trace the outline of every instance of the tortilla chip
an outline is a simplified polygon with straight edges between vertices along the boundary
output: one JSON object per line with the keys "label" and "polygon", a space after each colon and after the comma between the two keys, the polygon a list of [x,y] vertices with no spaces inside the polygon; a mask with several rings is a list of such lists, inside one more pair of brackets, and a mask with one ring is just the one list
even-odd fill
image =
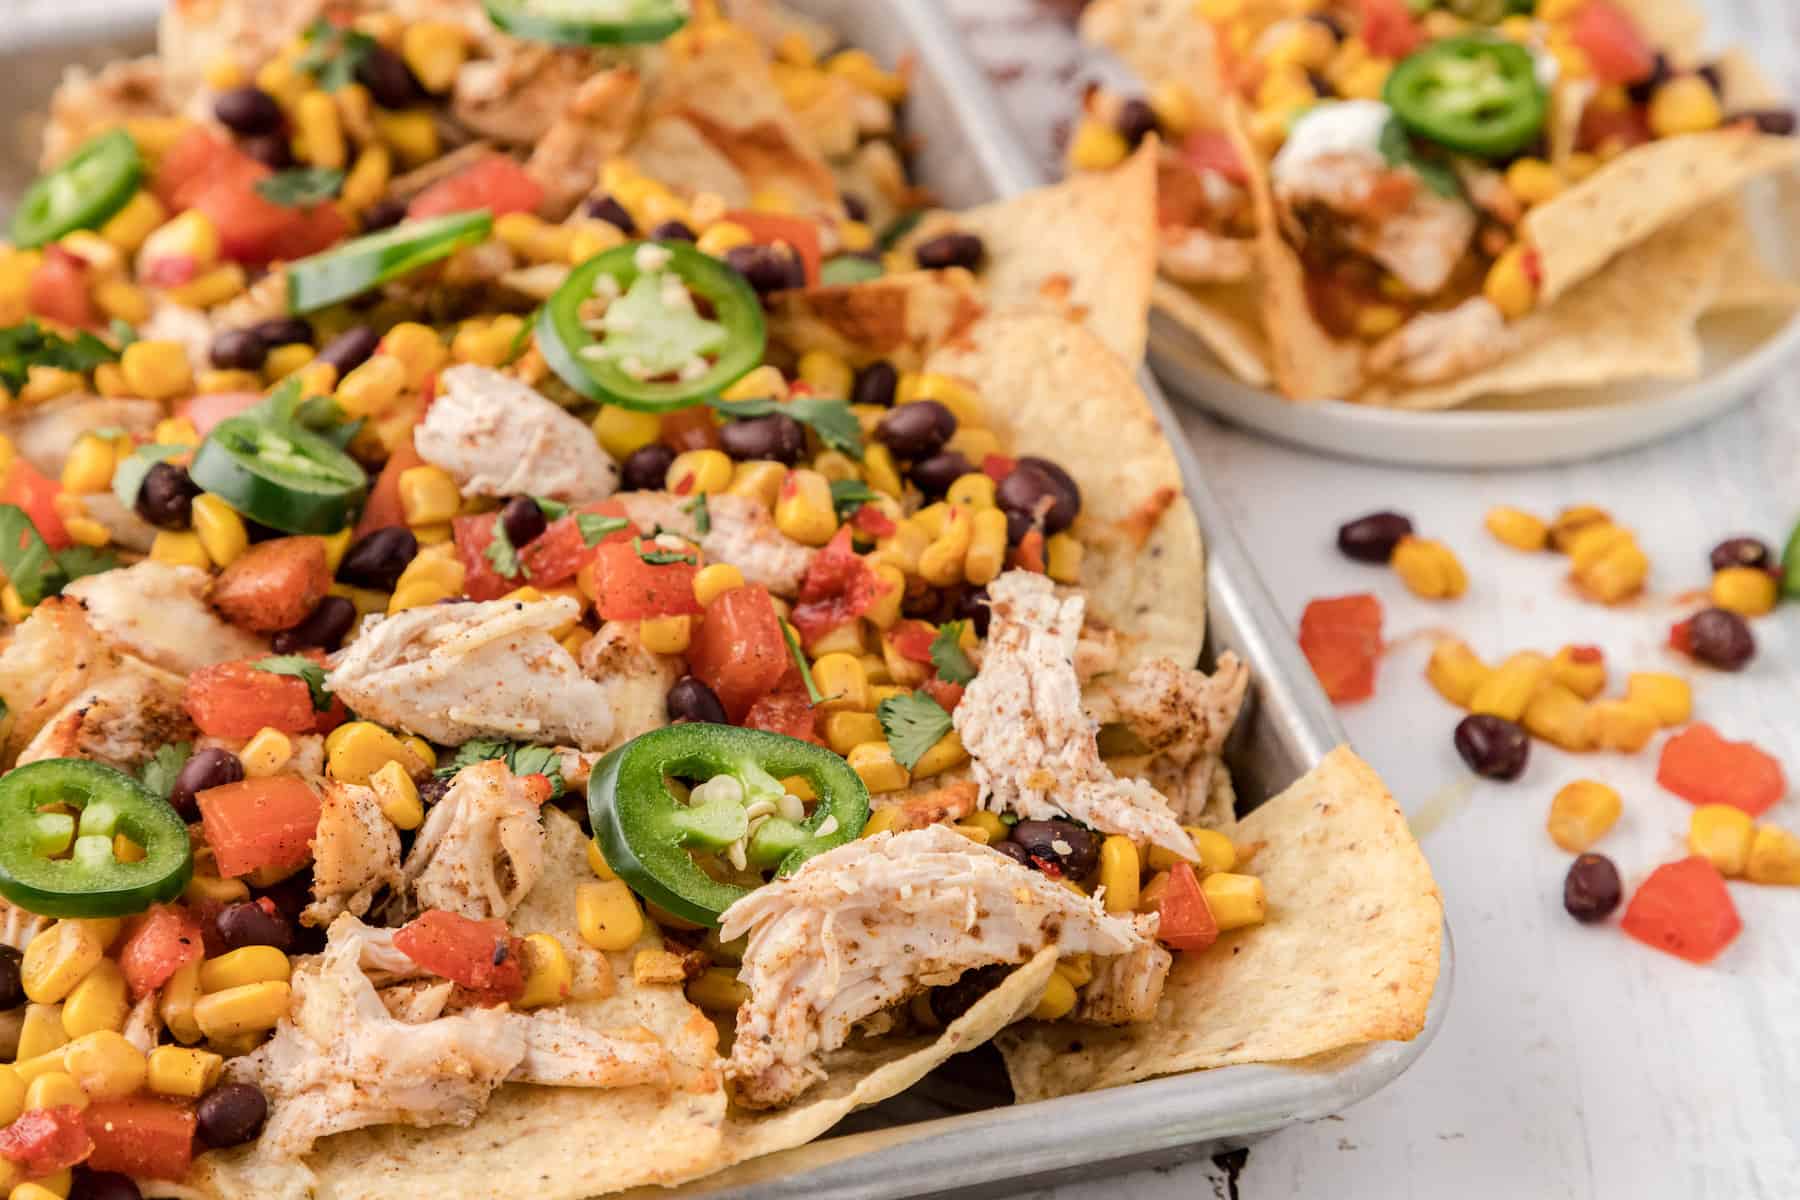
{"label": "tortilla chip", "polygon": [[1695,65],[1704,41],[1706,18],[1701,8],[1688,0],[1619,0],[1620,5],[1633,19],[1650,44],[1664,51],[1679,65]]}
{"label": "tortilla chip", "polygon": [[687,194],[710,193],[720,196],[728,207],[740,207],[749,204],[751,188],[741,171],[706,139],[692,123],[678,116],[664,116],[651,121],[626,153],[641,172]]}
{"label": "tortilla chip", "polygon": [[1038,313],[991,317],[977,325],[965,341],[934,354],[926,368],[966,379],[980,394],[991,425],[1011,454],[1045,456],[1068,470],[1082,490],[1083,508],[1077,525],[1087,550],[1081,576],[1091,614],[1122,633],[1121,673],[1147,659],[1166,656],[1186,666],[1198,661],[1205,628],[1205,570],[1200,535],[1171,447],[1130,369],[1091,332],[1067,320]]}
{"label": "tortilla chip", "polygon": [[1347,748],[1339,747],[1308,775],[1239,823],[1233,840],[1258,845],[1250,868],[1265,882],[1270,906],[1266,924],[1226,934],[1203,955],[1178,955],[1153,1023],[1115,1028],[1030,1024],[1004,1031],[998,1039],[1019,1102],[1029,1102],[1178,1072],[1252,1062],[1287,1062],[1374,1041],[1412,1039],[1422,1031],[1438,972],[1443,916],[1438,889],[1402,812],[1372,769]]}
{"label": "tortilla chip", "polygon": [[1202,113],[1220,114],[1226,95],[1213,28],[1196,14],[1193,0],[1093,0],[1083,12],[1079,30],[1085,41],[1108,48],[1149,86],[1177,81],[1189,89]]}
{"label": "tortilla chip", "polygon": [[986,262],[980,272],[990,310],[1055,311],[1082,322],[1131,366],[1141,363],[1145,352],[1150,294],[1156,273],[1155,204],[1157,143],[1152,137],[1123,165],[1111,171],[1083,175],[974,209],[929,215],[897,248],[905,254],[922,242],[954,229],[978,234],[986,245]]}
{"label": "tortilla chip", "polygon": [[1272,381],[1271,348],[1260,319],[1257,285],[1248,283],[1205,287],[1184,286],[1159,277],[1153,289],[1154,313],[1164,317],[1199,340],[1233,376],[1254,387],[1268,387]]}
{"label": "tortilla chip", "polygon": [[984,312],[976,280],[964,270],[910,272],[885,276],[860,284],[814,287],[783,292],[771,297],[768,314],[770,339],[798,354],[811,350],[826,350],[859,367],[877,360],[888,360],[901,369],[916,369],[933,349],[961,336]]}

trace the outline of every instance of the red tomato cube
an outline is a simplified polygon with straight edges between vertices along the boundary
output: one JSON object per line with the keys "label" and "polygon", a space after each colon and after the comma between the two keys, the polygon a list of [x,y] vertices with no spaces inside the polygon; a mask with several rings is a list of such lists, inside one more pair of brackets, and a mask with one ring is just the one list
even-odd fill
{"label": "red tomato cube", "polygon": [[315,710],[307,683],[300,678],[257,670],[249,660],[207,666],[187,677],[183,706],[201,732],[217,737],[248,738],[267,726],[289,734],[325,733],[342,723],[347,714],[341,702],[335,699],[325,713]]}
{"label": "red tomato cube", "polygon": [[82,1111],[71,1105],[26,1111],[0,1132],[0,1157],[17,1165],[27,1178],[40,1178],[68,1168],[87,1159],[94,1145],[83,1120]]}
{"label": "red tomato cube", "polygon": [[319,795],[298,775],[282,775],[245,780],[201,791],[196,796],[208,844],[212,847],[221,877],[243,876],[264,867],[283,869],[297,868],[311,861],[310,843],[317,830],[321,806]]}
{"label": "red tomato cube", "polygon": [[83,261],[55,244],[45,250],[42,261],[30,276],[27,286],[27,309],[35,315],[78,328],[92,328],[101,324],[99,312],[89,296],[87,267]]}
{"label": "red tomato cube", "polygon": [[1373,694],[1377,662],[1381,649],[1382,608],[1378,599],[1366,593],[1311,601],[1303,613],[1298,641],[1327,695],[1336,703],[1364,700]]}
{"label": "red tomato cube", "polygon": [[1731,742],[1706,723],[1696,723],[1668,740],[1662,748],[1656,780],[1668,790],[1696,805],[1723,804],[1738,808],[1753,816],[1760,815],[1786,795],[1785,777],[1779,761],[1748,742]]}
{"label": "red tomato cube", "polygon": [[1697,855],[1657,867],[1632,896],[1620,924],[1626,933],[1645,944],[1698,964],[1709,963],[1736,938],[1743,925],[1720,872],[1708,859]]}
{"label": "red tomato cube", "polygon": [[628,524],[625,528],[604,535],[596,545],[590,546],[580,529],[579,515],[594,515],[624,519],[627,515],[622,504],[615,500],[585,506],[550,523],[544,533],[520,550],[519,557],[530,583],[539,587],[553,587],[570,581],[597,555],[597,544],[629,543],[638,530]]}
{"label": "red tomato cube", "polygon": [[1159,940],[1175,949],[1192,952],[1204,950],[1217,940],[1219,931],[1192,865],[1179,860],[1171,869],[1170,876],[1159,905],[1160,919],[1157,934]]}
{"label": "red tomato cube", "polygon": [[6,469],[5,486],[0,491],[0,502],[18,506],[23,510],[47,545],[53,549],[68,549],[73,543],[54,504],[61,490],[59,482],[46,477],[22,457],[15,457],[10,467]]}
{"label": "red tomato cube", "polygon": [[93,1150],[87,1165],[97,1171],[113,1171],[138,1177],[183,1181],[191,1165],[197,1116],[188,1105],[141,1095],[119,1100],[95,1101],[85,1112],[86,1135],[92,1138]]}
{"label": "red tomato cube", "polygon": [[598,614],[605,620],[629,620],[676,615],[698,615],[702,610],[694,594],[694,578],[699,568],[693,560],[651,563],[643,555],[665,553],[656,543],[634,541],[603,542],[589,566]]}
{"label": "red tomato cube", "polygon": [[1371,52],[1379,57],[1399,59],[1411,54],[1426,38],[1405,0],[1362,0],[1361,6],[1363,20],[1361,35]]}
{"label": "red tomato cube", "polygon": [[824,744],[816,731],[816,715],[808,695],[802,686],[793,688],[784,686],[757,699],[750,707],[742,721],[743,727],[779,734],[820,745]]}
{"label": "red tomato cube", "polygon": [[187,909],[177,905],[155,905],[143,915],[132,919],[119,946],[118,959],[133,998],[138,999],[162,986],[180,968],[203,957],[205,951],[202,926]]}
{"label": "red tomato cube", "polygon": [[793,664],[769,593],[761,587],[748,586],[731,589],[712,600],[690,644],[687,657],[691,673],[713,690],[733,721],[741,722],[756,700],[775,689]]}
{"label": "red tomato cube", "polygon": [[427,188],[409,206],[408,217],[418,219],[486,208],[496,217],[512,213],[534,211],[544,199],[543,187],[510,157],[495,153]]}
{"label": "red tomato cube", "polygon": [[464,988],[496,1001],[517,998],[524,990],[525,976],[520,939],[511,937],[505,921],[498,919],[478,921],[445,910],[431,909],[396,932],[393,945],[427,971],[450,980]]}
{"label": "red tomato cube", "polygon": [[815,556],[801,584],[791,623],[809,647],[819,638],[866,613],[890,587],[877,576],[866,559],[856,554],[852,544],[853,532],[850,526],[843,526]]}
{"label": "red tomato cube", "polygon": [[1610,0],[1590,0],[1574,14],[1570,31],[1573,42],[1586,56],[1597,80],[1604,85],[1636,83],[1650,78],[1656,69],[1655,51],[1628,12]]}

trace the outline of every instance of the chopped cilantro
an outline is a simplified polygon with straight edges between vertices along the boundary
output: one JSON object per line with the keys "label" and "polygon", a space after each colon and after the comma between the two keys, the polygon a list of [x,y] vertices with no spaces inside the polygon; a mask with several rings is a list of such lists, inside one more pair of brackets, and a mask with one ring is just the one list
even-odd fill
{"label": "chopped cilantro", "polygon": [[645,541],[641,536],[633,538],[632,547],[642,561],[650,565],[670,565],[678,563],[697,564],[697,557],[692,552],[680,552],[663,549],[646,549]]}
{"label": "chopped cilantro", "polygon": [[342,29],[321,16],[302,32],[309,48],[292,64],[297,71],[312,75],[322,90],[333,93],[354,82],[357,69],[370,57],[377,45],[375,38],[356,30]]}
{"label": "chopped cilantro", "polygon": [[1462,195],[1461,185],[1453,169],[1444,162],[1422,154],[1398,119],[1394,118],[1384,125],[1377,147],[1389,165],[1409,167],[1434,192],[1445,197],[1456,198]]}
{"label": "chopped cilantro", "polygon": [[49,596],[56,595],[74,579],[112,569],[118,565],[117,559],[109,552],[76,545],[60,552],[52,551],[38,532],[27,513],[19,505],[0,505],[0,568],[25,605],[33,606]]}
{"label": "chopped cilantro", "polygon": [[605,537],[628,527],[629,523],[626,519],[594,513],[581,513],[576,515],[576,524],[585,544],[590,547],[599,544]]}
{"label": "chopped cilantro", "polygon": [[929,696],[918,691],[886,698],[878,707],[877,714],[895,760],[910,771],[925,753],[953,728],[952,716]]}
{"label": "chopped cilantro", "polygon": [[312,207],[335,198],[341,191],[347,173],[341,168],[319,167],[305,167],[283,170],[257,181],[254,188],[260,196],[279,206],[294,208]]}
{"label": "chopped cilantro", "polygon": [[811,428],[827,446],[860,461],[863,453],[860,423],[846,400],[801,396],[783,403],[767,397],[733,401],[711,400],[707,402],[716,410],[736,419],[752,418],[777,413],[785,414]]}
{"label": "chopped cilantro", "polygon": [[151,759],[140,768],[139,778],[146,788],[165,800],[171,795],[178,774],[192,752],[191,742],[182,741],[159,747]]}
{"label": "chopped cilantro", "polygon": [[780,626],[783,638],[788,647],[808,695],[811,704],[815,706],[821,703],[826,699],[819,690],[812,674],[811,667],[804,655],[792,627],[785,621],[781,621]]}
{"label": "chopped cilantro", "polygon": [[68,582],[90,575],[106,572],[120,566],[117,558],[111,551],[80,545],[76,545],[54,553],[56,560]]}
{"label": "chopped cilantro", "polygon": [[327,689],[323,668],[312,660],[300,655],[283,655],[265,658],[252,665],[254,669],[268,673],[301,679],[307,686],[314,711],[325,712],[331,708],[331,695]]}
{"label": "chopped cilantro", "polygon": [[450,778],[466,767],[493,760],[505,761],[510,772],[517,776],[544,774],[551,782],[553,798],[562,794],[566,786],[561,771],[561,755],[553,748],[495,738],[477,738],[460,746],[449,764],[434,771],[438,777]]}
{"label": "chopped cilantro", "polygon": [[39,325],[36,321],[28,320],[20,324],[0,329],[0,382],[16,394],[28,383],[30,368],[34,366],[51,367],[85,374],[103,364],[117,361],[120,353],[99,338],[85,331],[77,332],[73,338],[66,338]]}
{"label": "chopped cilantro", "polygon": [[683,505],[682,510],[694,518],[696,532],[703,537],[711,531],[711,520],[706,493],[701,493]]}
{"label": "chopped cilantro", "polygon": [[529,578],[529,573],[519,558],[517,551],[508,535],[504,521],[497,518],[493,525],[493,538],[484,551],[484,556],[498,574],[507,579]]}
{"label": "chopped cilantro", "polygon": [[865,483],[859,480],[833,480],[830,484],[831,498],[840,523],[849,521],[864,504],[875,502],[880,496]]}
{"label": "chopped cilantro", "polygon": [[965,685],[975,677],[976,669],[959,643],[967,627],[967,620],[954,620],[943,624],[930,646],[930,653],[939,677],[952,684]]}
{"label": "chopped cilantro", "polygon": [[891,250],[917,228],[926,213],[922,207],[903,214],[894,219],[879,235],[877,243],[879,249],[884,252]]}
{"label": "chopped cilantro", "polygon": [[568,513],[569,506],[565,503],[544,497],[531,497],[547,521],[556,521]]}

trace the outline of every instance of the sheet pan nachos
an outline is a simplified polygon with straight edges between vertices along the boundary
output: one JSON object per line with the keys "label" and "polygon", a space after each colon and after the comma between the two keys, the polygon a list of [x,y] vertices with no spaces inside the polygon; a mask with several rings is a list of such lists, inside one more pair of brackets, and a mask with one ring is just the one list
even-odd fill
{"label": "sheet pan nachos", "polygon": [[1239,824],[1221,755],[1250,681],[1230,654],[1202,673],[1203,549],[1174,458],[1134,378],[1153,276],[1155,160],[971,213],[939,232],[906,177],[896,118],[907,75],[776,9],[631,2],[343,5],[183,0],[168,11],[157,56],[69,78],[54,98],[41,178],[19,205],[0,261],[2,774],[0,778],[0,1179],[11,1196],[485,1196],[507,1187],[564,1198],[690,1179],[806,1141],[997,1033],[1020,1100],[1236,1062],[1289,1060],[1419,1033],[1437,973],[1442,910],[1428,869],[1379,779],[1345,749]]}
{"label": "sheet pan nachos", "polygon": [[1761,262],[1742,201],[1747,184],[1775,176],[1790,190],[1800,149],[1793,115],[1745,55],[1703,53],[1701,15],[1687,0],[1097,0],[1083,13],[1083,35],[1119,54],[1146,85],[1140,97],[1090,91],[1069,152],[1076,170],[1107,169],[1149,138],[1158,137],[1160,308],[1206,343],[1232,373],[1292,400],[1335,398],[1402,408],[1441,409],[1479,398],[1641,379],[1695,377],[1703,364],[1696,324],[1709,313],[1750,308],[1794,309],[1800,289]]}

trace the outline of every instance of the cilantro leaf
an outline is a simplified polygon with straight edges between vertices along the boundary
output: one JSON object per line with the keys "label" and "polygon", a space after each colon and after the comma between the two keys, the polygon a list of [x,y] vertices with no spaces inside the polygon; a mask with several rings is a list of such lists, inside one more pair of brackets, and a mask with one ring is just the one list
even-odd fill
{"label": "cilantro leaf", "polygon": [[1461,196],[1462,189],[1454,170],[1444,162],[1422,154],[1397,118],[1391,119],[1383,128],[1377,147],[1390,166],[1402,166],[1412,169],[1433,192],[1452,199]]}
{"label": "cilantro leaf", "polygon": [[166,800],[171,794],[180,770],[190,756],[192,749],[191,742],[182,741],[159,747],[151,759],[140,768],[139,779],[153,793]]}
{"label": "cilantro leaf", "polygon": [[815,706],[821,703],[826,699],[819,690],[812,674],[811,668],[803,653],[793,629],[786,621],[780,621],[781,632],[809,697],[810,703]]}
{"label": "cilantro leaf", "polygon": [[0,381],[16,394],[28,381],[30,368],[34,366],[50,367],[86,374],[103,364],[118,361],[119,352],[96,336],[82,330],[69,339],[45,328],[32,319],[0,330]]}
{"label": "cilantro leaf", "polygon": [[590,547],[598,545],[606,536],[629,527],[627,519],[594,513],[581,513],[576,516],[577,527],[586,545]]}
{"label": "cilantro leaf", "polygon": [[0,568],[25,605],[31,606],[60,591],[69,580],[48,546],[22,507],[0,504]]}
{"label": "cilantro leaf", "polygon": [[334,92],[354,82],[357,69],[371,56],[377,44],[373,37],[360,31],[341,29],[322,16],[308,26],[302,35],[309,47],[293,64],[297,71],[312,75],[322,89],[328,92]]}
{"label": "cilantro leaf", "polygon": [[952,684],[965,685],[975,677],[977,671],[960,644],[968,623],[964,620],[954,620],[943,624],[930,646],[930,654],[939,677]]}
{"label": "cilantro leaf", "polygon": [[680,552],[664,549],[646,550],[644,539],[640,536],[632,539],[632,547],[642,561],[650,565],[670,565],[678,563],[697,564],[697,557],[692,552]]}
{"label": "cilantro leaf", "polygon": [[293,423],[324,438],[341,450],[345,450],[364,425],[363,418],[351,419],[336,399],[330,396],[320,395],[307,398],[294,407],[291,414]]}
{"label": "cilantro leaf", "polygon": [[925,210],[921,208],[903,214],[894,219],[880,234],[877,241],[878,248],[884,252],[891,250],[916,229],[925,215]]}
{"label": "cilantro leaf", "polygon": [[599,320],[600,340],[580,352],[583,358],[615,364],[630,377],[646,380],[681,374],[693,363],[723,350],[731,338],[723,323],[700,316],[685,286],[671,288],[666,285],[674,276],[661,271],[645,271],[640,273],[623,296],[609,305]]}
{"label": "cilantro leaf", "polygon": [[783,402],[768,398],[737,400],[708,400],[708,405],[728,416],[739,419],[782,413],[811,428],[827,446],[860,461],[863,455],[861,425],[846,400],[804,396]]}
{"label": "cilantro leaf", "polygon": [[507,579],[529,578],[529,573],[520,560],[507,532],[504,521],[496,519],[493,525],[493,537],[483,554],[498,574]]}
{"label": "cilantro leaf", "polygon": [[895,760],[910,771],[925,753],[953,728],[952,717],[935,700],[919,691],[893,696],[881,701],[877,714]]}
{"label": "cilantro leaf", "polygon": [[265,199],[279,206],[294,208],[312,207],[335,198],[340,193],[347,173],[341,168],[318,167],[284,169],[255,183],[255,191]]}
{"label": "cilantro leaf", "polygon": [[436,769],[435,776],[442,778],[453,778],[461,769],[486,761],[498,760],[506,763],[509,771],[517,776],[542,773],[550,780],[553,798],[564,793],[566,785],[561,772],[561,755],[553,748],[495,738],[476,738],[458,747],[450,763]]}
{"label": "cilantro leaf", "polygon": [[115,468],[112,484],[114,495],[128,509],[133,509],[144,481],[155,464],[193,450],[189,446],[151,443],[138,447]]}
{"label": "cilantro leaf", "polygon": [[76,545],[54,553],[55,558],[65,577],[65,588],[67,583],[86,576],[103,573],[119,567],[118,557],[108,550],[80,545]]}
{"label": "cilantro leaf", "polygon": [[567,514],[569,510],[568,504],[545,497],[531,497],[547,521],[555,521]]}
{"label": "cilantro leaf", "polygon": [[323,668],[312,660],[300,655],[283,655],[265,658],[253,664],[253,669],[277,675],[299,678],[307,685],[312,705],[315,711],[324,712],[331,708],[332,697],[326,687]]}
{"label": "cilantro leaf", "polygon": [[711,520],[706,493],[701,493],[683,505],[682,510],[694,518],[696,532],[703,537],[711,531]]}
{"label": "cilantro leaf", "polygon": [[864,482],[852,479],[831,481],[830,486],[831,498],[840,523],[849,521],[864,504],[874,502],[879,498],[877,493]]}

